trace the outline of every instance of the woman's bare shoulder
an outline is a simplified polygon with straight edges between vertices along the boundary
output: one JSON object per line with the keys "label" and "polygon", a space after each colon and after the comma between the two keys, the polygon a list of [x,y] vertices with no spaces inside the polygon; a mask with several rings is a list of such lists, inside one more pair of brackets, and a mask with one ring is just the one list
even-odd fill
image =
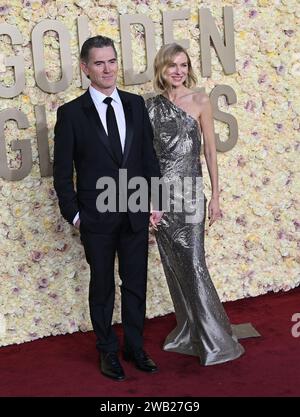
{"label": "woman's bare shoulder", "polygon": [[209,96],[204,92],[195,92],[193,95],[193,99],[195,103],[202,106],[208,103],[209,103]]}

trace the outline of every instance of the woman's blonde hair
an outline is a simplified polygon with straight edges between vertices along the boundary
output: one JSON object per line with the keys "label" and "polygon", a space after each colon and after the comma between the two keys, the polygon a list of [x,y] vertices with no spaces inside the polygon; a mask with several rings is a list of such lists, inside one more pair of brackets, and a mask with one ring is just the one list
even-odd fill
{"label": "woman's blonde hair", "polygon": [[195,85],[197,81],[197,79],[192,67],[190,58],[185,48],[175,43],[170,43],[172,44],[167,44],[161,47],[156,56],[154,62],[154,80],[153,82],[155,91],[162,92],[168,90],[171,86],[167,81],[164,74],[169,65],[172,63],[175,56],[180,53],[184,53],[186,55],[188,64],[188,73],[187,78],[183,84],[188,88],[189,88]]}

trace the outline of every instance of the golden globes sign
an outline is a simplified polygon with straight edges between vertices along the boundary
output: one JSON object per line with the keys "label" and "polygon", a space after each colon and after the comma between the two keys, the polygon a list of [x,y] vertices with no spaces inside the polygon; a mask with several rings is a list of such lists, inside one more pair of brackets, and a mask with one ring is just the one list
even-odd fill
{"label": "golden globes sign", "polygon": [[[62,22],[55,20],[45,20],[38,23],[32,31],[31,38],[35,80],[38,87],[45,92],[54,94],[65,91],[72,82],[72,74],[70,40],[70,35],[68,30]],[[121,50],[124,82],[126,86],[145,83],[153,79],[153,61],[156,53],[155,44],[155,31],[154,24],[148,16],[140,14],[132,15],[120,15]],[[223,40],[209,9],[205,8],[199,9],[201,76],[206,77],[211,76],[211,43],[215,50],[225,74],[231,74],[236,71],[235,60],[233,13],[232,7],[223,7],[223,16],[224,33]],[[21,164],[19,169],[10,168],[7,160],[4,130],[7,121],[12,119],[16,122],[19,129],[25,129],[29,127],[29,122],[25,113],[16,108],[9,108],[0,112],[0,177],[6,180],[13,181],[24,179],[30,173],[32,166],[32,156],[31,139],[14,140],[10,143],[13,151],[21,151]],[[220,96],[225,96],[228,104],[234,104],[237,100],[235,92],[229,85],[218,85],[211,91],[210,96],[215,119],[228,124],[229,132],[227,140],[222,142],[216,134],[217,149],[222,152],[226,152],[235,146],[238,136],[238,128],[236,119],[231,115],[220,110],[218,106],[218,100]],[[40,171],[42,177],[52,176],[52,165],[48,143],[48,133],[45,106],[35,106],[36,132]],[[50,82],[46,75],[44,53],[44,34],[49,31],[55,31],[59,36],[60,52],[61,77],[59,81]],[[0,85],[0,97],[7,98],[12,98],[21,94],[25,87],[25,74],[24,59],[22,54],[3,58],[5,66],[13,68],[15,83],[10,86]],[[138,23],[144,27],[145,37],[146,69],[141,73],[134,72],[130,27]],[[190,40],[184,39],[179,41],[174,39],[173,30],[174,21],[190,19],[190,9],[162,12],[163,43],[167,44],[175,41],[188,49]],[[20,45],[24,42],[22,35],[17,27],[3,22],[0,26],[0,35],[9,35],[12,45]],[[86,16],[77,17],[78,47],[78,53],[84,41],[89,37],[88,20]],[[81,72],[81,88],[86,89],[90,82]]]}

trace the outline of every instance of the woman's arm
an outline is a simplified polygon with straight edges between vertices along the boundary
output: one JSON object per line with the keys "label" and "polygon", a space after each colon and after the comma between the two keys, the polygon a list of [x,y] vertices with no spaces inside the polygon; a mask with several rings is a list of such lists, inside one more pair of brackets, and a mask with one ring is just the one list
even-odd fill
{"label": "woman's arm", "polygon": [[219,218],[221,217],[221,213],[219,205],[219,195],[218,174],[217,155],[215,139],[213,118],[212,107],[208,96],[203,94],[201,98],[201,102],[200,125],[203,133],[204,147],[204,154],[210,178],[212,194],[211,196],[211,200],[208,207],[208,214],[210,221],[209,225],[210,225]]}

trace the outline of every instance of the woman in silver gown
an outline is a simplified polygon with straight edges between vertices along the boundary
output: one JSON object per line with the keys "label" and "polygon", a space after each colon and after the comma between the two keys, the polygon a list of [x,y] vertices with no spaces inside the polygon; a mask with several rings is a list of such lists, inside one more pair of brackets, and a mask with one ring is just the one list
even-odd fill
{"label": "woman in silver gown", "polygon": [[211,105],[206,94],[195,92],[189,88],[196,82],[189,57],[185,49],[176,44],[162,46],[156,57],[154,65],[155,73],[154,87],[161,93],[147,100],[146,103],[154,133],[154,144],[163,177],[169,191],[169,209],[165,211],[158,225],[154,224],[157,242],[163,267],[174,306],[177,323],[176,327],[167,337],[164,344],[164,350],[199,356],[202,365],[211,365],[228,361],[239,357],[245,351],[234,336],[227,316],[212,282],[205,262],[204,234],[206,211],[206,198],[203,192],[201,162],[200,164],[201,130],[204,138],[204,153],[211,181],[212,195],[208,208],[209,226],[220,217],[216,152]]}

